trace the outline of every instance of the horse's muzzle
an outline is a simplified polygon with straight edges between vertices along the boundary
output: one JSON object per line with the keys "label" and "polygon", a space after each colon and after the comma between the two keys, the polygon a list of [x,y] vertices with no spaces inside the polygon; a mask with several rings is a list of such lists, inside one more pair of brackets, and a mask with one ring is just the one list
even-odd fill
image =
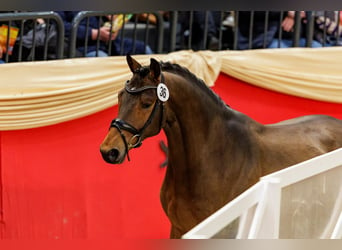
{"label": "horse's muzzle", "polygon": [[100,151],[104,160],[108,163],[113,164],[119,164],[123,162],[124,158],[125,157],[120,156],[120,151],[118,149],[114,148],[107,150],[100,149]]}

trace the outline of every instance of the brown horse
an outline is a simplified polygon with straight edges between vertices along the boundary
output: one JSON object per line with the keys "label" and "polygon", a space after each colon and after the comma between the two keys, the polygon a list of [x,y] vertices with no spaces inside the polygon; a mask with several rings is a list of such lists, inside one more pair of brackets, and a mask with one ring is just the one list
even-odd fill
{"label": "brown horse", "polygon": [[305,116],[270,125],[263,125],[226,105],[205,83],[185,68],[175,64],[159,62],[152,58],[149,66],[142,66],[128,55],[127,62],[133,75],[119,94],[119,111],[118,118],[112,121],[109,131],[100,148],[104,161],[114,164],[123,162],[131,148],[138,147],[145,138],[153,136],[164,130],[168,140],[168,165],[161,191],[161,203],[171,223],[171,238],[179,238],[197,224],[257,182],[262,176],[333,150],[342,147],[342,121],[328,116],[320,115]]}

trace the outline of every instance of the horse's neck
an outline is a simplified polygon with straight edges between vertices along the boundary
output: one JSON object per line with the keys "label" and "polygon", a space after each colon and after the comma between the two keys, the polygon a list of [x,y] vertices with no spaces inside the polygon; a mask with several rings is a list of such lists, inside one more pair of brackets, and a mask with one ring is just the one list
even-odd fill
{"label": "horse's neck", "polygon": [[214,145],[211,141],[223,136],[225,132],[224,127],[230,117],[235,112],[227,108],[217,100],[209,96],[201,89],[196,89],[196,85],[184,82],[182,78],[177,79],[179,80],[169,83],[171,96],[166,106],[166,124],[164,128],[165,133],[168,139],[169,153],[169,168],[175,168],[171,171],[178,171],[177,176],[182,176],[179,172],[192,171],[198,171],[206,165],[206,161],[209,161],[209,147],[219,147],[219,145]]}
{"label": "horse's neck", "polygon": [[197,141],[202,138],[207,136],[211,123],[217,122],[217,121],[222,118],[221,112],[228,112],[225,107],[209,96],[204,91],[194,84],[179,76],[174,76],[168,85],[170,89],[171,96],[166,105],[167,119],[168,125],[165,130],[166,134],[169,134],[171,137],[175,135],[175,130],[179,130],[181,132],[179,136],[186,140],[185,143],[195,140]]}

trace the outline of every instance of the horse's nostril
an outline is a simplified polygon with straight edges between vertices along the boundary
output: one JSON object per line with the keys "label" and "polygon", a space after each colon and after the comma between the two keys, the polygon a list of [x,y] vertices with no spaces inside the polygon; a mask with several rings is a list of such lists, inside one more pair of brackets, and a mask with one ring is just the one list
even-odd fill
{"label": "horse's nostril", "polygon": [[113,148],[114,149],[111,149],[108,153],[109,158],[114,160],[112,161],[115,161],[117,158],[119,154],[119,151],[117,149]]}
{"label": "horse's nostril", "polygon": [[117,163],[118,161],[119,154],[119,150],[115,148],[112,149],[108,151],[105,151],[101,150],[101,153],[104,160],[109,163]]}
{"label": "horse's nostril", "polygon": [[115,164],[120,162],[119,158],[119,154],[120,154],[119,150],[115,148],[114,148],[110,150],[107,154],[108,159],[107,162]]}

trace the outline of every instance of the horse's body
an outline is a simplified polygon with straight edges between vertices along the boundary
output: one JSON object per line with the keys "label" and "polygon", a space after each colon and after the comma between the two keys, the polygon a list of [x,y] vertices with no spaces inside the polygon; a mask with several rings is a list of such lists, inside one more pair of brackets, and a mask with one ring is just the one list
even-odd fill
{"label": "horse's body", "polygon": [[[182,67],[167,63],[160,64],[152,58],[150,67],[143,70],[140,64],[128,56],[127,61],[134,75],[124,91],[120,93],[119,102],[120,107],[119,118],[137,128],[143,128],[150,116],[153,105],[157,107],[153,119],[143,131],[141,139],[158,134],[160,129],[164,129],[168,142],[168,165],[164,181],[161,190],[161,203],[172,225],[171,238],[178,238],[214,212],[258,181],[260,177],[270,173],[333,150],[342,147],[342,121],[328,116],[318,115],[306,116],[270,125],[262,125],[247,116],[228,107],[199,79]],[[114,122],[107,136],[101,146],[101,151],[105,160],[111,163],[119,163],[123,161],[131,146],[126,138],[132,138],[133,132]],[[148,86],[156,86],[160,82],[163,77],[171,97],[161,104],[152,88],[141,88]]]}

